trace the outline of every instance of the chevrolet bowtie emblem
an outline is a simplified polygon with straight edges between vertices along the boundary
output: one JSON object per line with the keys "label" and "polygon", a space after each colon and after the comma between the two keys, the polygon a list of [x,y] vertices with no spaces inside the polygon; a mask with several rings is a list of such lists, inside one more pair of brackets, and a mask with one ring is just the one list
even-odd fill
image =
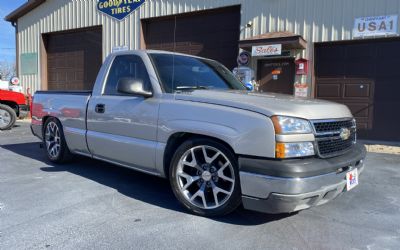
{"label": "chevrolet bowtie emblem", "polygon": [[341,128],[340,133],[340,137],[342,140],[346,140],[350,138],[351,134],[351,131],[349,129],[345,128]]}

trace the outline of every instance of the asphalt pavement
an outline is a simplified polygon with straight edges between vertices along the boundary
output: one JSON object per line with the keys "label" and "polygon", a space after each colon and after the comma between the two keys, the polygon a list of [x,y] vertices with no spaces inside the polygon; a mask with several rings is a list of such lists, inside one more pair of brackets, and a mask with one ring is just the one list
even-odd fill
{"label": "asphalt pavement", "polygon": [[19,122],[13,130],[0,132],[0,249],[225,249],[400,249],[400,155],[376,153],[369,153],[366,162],[366,169],[360,177],[360,183],[358,187],[325,205],[290,215],[269,215],[239,209],[232,214],[221,218],[205,218],[191,215],[181,208],[170,189],[168,181],[91,159],[76,157],[72,163],[65,165],[54,165],[47,160],[38,140],[31,135],[28,122]]}

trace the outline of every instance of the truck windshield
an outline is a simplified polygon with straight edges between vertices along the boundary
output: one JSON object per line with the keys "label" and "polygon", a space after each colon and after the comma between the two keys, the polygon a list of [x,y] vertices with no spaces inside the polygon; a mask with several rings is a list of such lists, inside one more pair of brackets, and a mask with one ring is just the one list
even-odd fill
{"label": "truck windshield", "polygon": [[216,61],[181,55],[166,54],[158,53],[150,53],[149,55],[152,60],[164,89],[168,93],[173,93],[177,91],[203,89],[223,89],[246,90],[245,86],[225,67]]}

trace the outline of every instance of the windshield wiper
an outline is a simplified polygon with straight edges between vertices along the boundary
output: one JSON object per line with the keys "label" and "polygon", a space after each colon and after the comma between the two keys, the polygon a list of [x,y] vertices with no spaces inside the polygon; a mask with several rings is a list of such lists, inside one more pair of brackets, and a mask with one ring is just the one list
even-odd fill
{"label": "windshield wiper", "polygon": [[209,87],[203,86],[178,86],[177,85],[176,90],[199,90],[197,89],[205,90],[209,89]]}

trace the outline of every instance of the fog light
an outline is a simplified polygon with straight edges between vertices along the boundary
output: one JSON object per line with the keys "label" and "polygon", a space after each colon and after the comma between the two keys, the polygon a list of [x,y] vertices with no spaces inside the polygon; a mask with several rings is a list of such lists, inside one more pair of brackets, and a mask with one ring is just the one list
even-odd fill
{"label": "fog light", "polygon": [[292,143],[285,143],[277,142],[276,145],[276,158],[282,159],[287,158],[303,157],[315,155],[314,146],[312,142]]}

